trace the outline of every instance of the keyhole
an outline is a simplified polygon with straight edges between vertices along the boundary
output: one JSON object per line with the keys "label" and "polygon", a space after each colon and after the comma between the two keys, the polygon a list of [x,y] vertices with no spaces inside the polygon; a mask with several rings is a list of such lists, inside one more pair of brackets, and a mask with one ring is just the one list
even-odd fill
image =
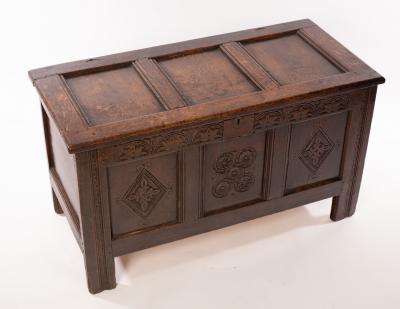
{"label": "keyhole", "polygon": [[240,125],[241,119],[240,118],[236,118],[235,121],[235,127],[239,127]]}

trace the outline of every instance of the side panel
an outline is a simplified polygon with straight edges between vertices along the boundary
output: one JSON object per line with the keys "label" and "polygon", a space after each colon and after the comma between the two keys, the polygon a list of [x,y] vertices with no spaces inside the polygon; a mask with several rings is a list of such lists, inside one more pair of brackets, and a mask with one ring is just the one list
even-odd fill
{"label": "side panel", "polygon": [[49,124],[51,140],[50,140],[52,157],[53,159],[53,167],[69,199],[74,210],[80,219],[79,193],[78,191],[77,176],[76,163],[74,155],[69,154],[67,149],[57,129],[51,120]]}
{"label": "side panel", "polygon": [[75,155],[69,154],[67,149],[57,128],[49,117],[44,109],[42,107],[42,113],[48,159],[50,178],[53,194],[54,207],[56,212],[65,214],[81,249],[83,250],[82,236],[81,232],[82,228],[81,223],[81,216],[79,196],[78,185],[76,159]]}

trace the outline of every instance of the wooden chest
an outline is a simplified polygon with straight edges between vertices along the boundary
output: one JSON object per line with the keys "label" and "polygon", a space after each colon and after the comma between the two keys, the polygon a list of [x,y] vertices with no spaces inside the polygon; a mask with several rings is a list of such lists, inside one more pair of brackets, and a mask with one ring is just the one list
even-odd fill
{"label": "wooden chest", "polygon": [[138,250],[331,197],[333,198],[331,216],[332,220],[339,220],[354,214],[361,180],[377,85],[384,82],[383,78],[308,19],[288,23],[69,63],[34,70],[29,73],[41,99],[55,212],[65,214],[84,256],[89,290],[94,293],[115,287],[114,257]]}

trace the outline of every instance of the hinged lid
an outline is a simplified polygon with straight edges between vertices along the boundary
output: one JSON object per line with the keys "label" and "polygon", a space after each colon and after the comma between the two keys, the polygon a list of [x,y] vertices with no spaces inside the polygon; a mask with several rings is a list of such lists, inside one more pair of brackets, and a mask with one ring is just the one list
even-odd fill
{"label": "hinged lid", "polygon": [[225,118],[233,118],[238,114],[244,114],[289,102],[294,100],[383,83],[383,78],[308,19],[293,22],[140,50],[58,65],[30,71],[29,75],[37,88],[45,108],[59,129],[71,153],[129,140],[134,136],[145,135],[163,130]]}

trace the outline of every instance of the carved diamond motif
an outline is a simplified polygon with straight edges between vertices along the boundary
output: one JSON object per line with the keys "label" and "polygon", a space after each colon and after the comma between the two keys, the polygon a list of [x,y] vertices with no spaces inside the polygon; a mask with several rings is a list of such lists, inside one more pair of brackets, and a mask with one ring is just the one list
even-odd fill
{"label": "carved diamond motif", "polygon": [[334,149],[335,145],[328,136],[322,129],[319,129],[305,147],[302,152],[299,158],[312,173],[316,173],[330,153]]}
{"label": "carved diamond motif", "polygon": [[160,200],[167,191],[166,187],[153,175],[147,170],[144,167],[140,173],[124,195],[122,201],[132,210],[142,218],[147,218]]}

